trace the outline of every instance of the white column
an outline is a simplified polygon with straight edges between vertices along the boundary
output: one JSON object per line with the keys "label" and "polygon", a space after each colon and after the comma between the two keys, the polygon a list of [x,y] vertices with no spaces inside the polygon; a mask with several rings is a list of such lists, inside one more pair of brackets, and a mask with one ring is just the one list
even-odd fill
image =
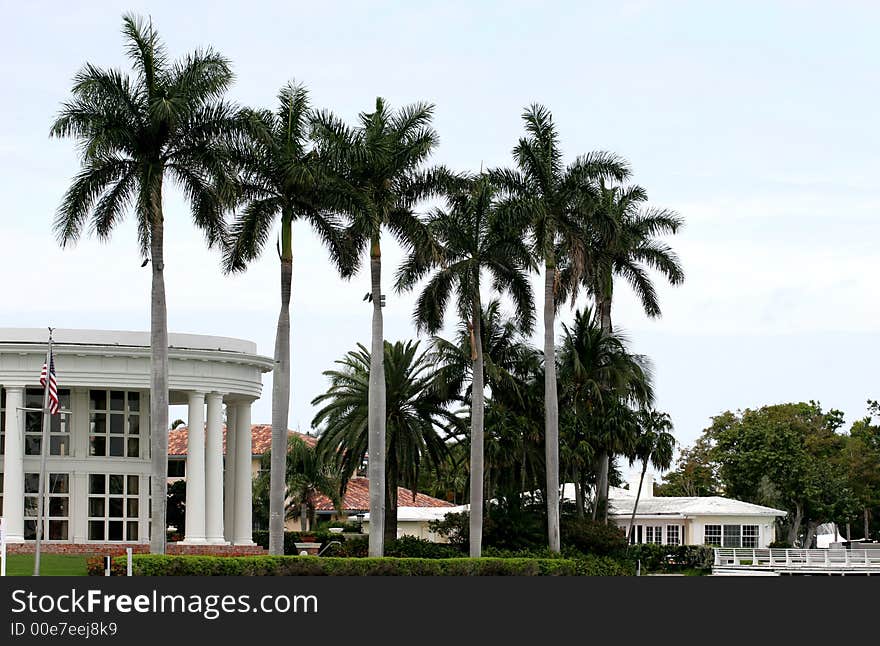
{"label": "white column", "polygon": [[24,475],[23,456],[24,452],[23,437],[23,412],[19,410],[24,404],[24,387],[6,387],[5,404],[5,443],[3,493],[3,509],[6,526],[6,542],[24,542]]}
{"label": "white column", "polygon": [[205,544],[205,393],[193,391],[189,393],[188,433],[186,467],[186,525],[184,542],[192,544]]}
{"label": "white column", "polygon": [[224,507],[223,534],[226,541],[231,542],[233,538],[234,518],[235,467],[235,447],[236,407],[232,402],[227,402],[226,409],[226,427],[224,473]]}
{"label": "white column", "polygon": [[235,441],[236,447],[235,464],[234,531],[233,544],[238,545],[252,545],[252,476],[251,463],[252,457],[251,402],[237,404]]}
{"label": "white column", "polygon": [[225,543],[223,532],[223,486],[224,482],[223,469],[222,405],[222,394],[214,392],[207,395],[206,465],[205,494],[206,500],[205,511],[206,541],[213,544],[220,544]]}

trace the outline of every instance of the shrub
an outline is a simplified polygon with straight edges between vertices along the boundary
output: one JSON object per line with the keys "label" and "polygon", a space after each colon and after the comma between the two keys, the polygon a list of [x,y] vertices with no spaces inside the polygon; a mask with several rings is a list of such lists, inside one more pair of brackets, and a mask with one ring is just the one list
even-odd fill
{"label": "shrub", "polygon": [[640,561],[642,569],[649,572],[666,572],[690,569],[707,570],[711,569],[714,561],[714,552],[711,547],[703,546],[682,546],[646,544],[629,545],[627,556],[634,561]]}
{"label": "shrub", "polygon": [[[425,539],[412,536],[405,536],[385,542],[384,553],[386,557],[438,559],[445,558],[455,558],[463,556],[462,550],[450,544],[434,543]],[[334,545],[326,550],[323,556],[336,557],[363,558],[368,556],[368,536],[360,536],[346,541],[341,545]]]}
{"label": "shrub", "polygon": [[627,543],[624,531],[612,524],[607,524],[587,518],[583,519],[566,518],[561,525],[561,544],[575,549],[582,554],[605,555],[621,555],[626,551]]}
{"label": "shrub", "polygon": [[438,559],[396,558],[326,558],[310,556],[283,556],[225,557],[196,556],[134,555],[133,571],[136,576],[314,576],[318,575],[339,576],[569,576],[583,574],[596,574],[602,568],[604,574],[622,574],[621,568],[602,562],[577,561],[562,558],[548,559],[522,558],[484,558],[478,559],[460,558]]}
{"label": "shrub", "polygon": [[[286,531],[284,534],[284,553],[287,555],[296,555],[300,552],[296,547],[296,542],[316,542],[321,543],[322,547],[331,541],[337,541],[344,542],[345,538],[339,534],[331,533],[327,531],[301,532]],[[269,532],[266,530],[254,530],[252,533],[252,540],[258,545],[266,549],[269,547]]]}
{"label": "shrub", "polygon": [[[86,559],[86,567],[88,576],[105,576],[104,556],[93,556]],[[111,559],[111,576],[125,576],[127,573],[127,564],[124,556],[122,559],[117,558]]]}
{"label": "shrub", "polygon": [[791,548],[794,546],[789,542],[784,540],[772,541],[768,546],[770,548]]}
{"label": "shrub", "polygon": [[[510,550],[519,550],[540,547],[546,540],[546,528],[542,509],[535,507],[526,507],[493,505],[488,508],[483,525],[483,545]],[[447,538],[450,544],[464,550],[468,549],[469,539],[469,512],[448,513],[443,520],[429,522],[429,529]]]}

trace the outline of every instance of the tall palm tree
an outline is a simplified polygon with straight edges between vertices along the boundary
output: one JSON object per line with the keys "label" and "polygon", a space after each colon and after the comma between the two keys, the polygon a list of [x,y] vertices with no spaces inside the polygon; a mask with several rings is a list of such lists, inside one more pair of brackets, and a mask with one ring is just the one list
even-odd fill
{"label": "tall palm tree", "polygon": [[472,363],[470,457],[470,557],[480,557],[482,540],[484,445],[484,361],[482,335],[482,309],[481,291],[484,270],[491,278],[491,284],[496,292],[509,294],[514,304],[518,326],[523,333],[530,333],[534,318],[533,297],[527,274],[531,264],[529,252],[517,228],[507,219],[500,218],[493,207],[495,189],[486,175],[470,179],[466,189],[450,196],[451,209],[435,209],[429,217],[428,226],[438,250],[416,249],[398,271],[397,289],[410,289],[426,276],[430,276],[416,303],[414,318],[418,330],[436,334],[442,326],[448,302],[455,295],[457,313],[469,331],[470,359]]}
{"label": "tall palm tree", "polygon": [[[387,399],[386,438],[388,457],[385,463],[387,483],[385,504],[387,508],[382,529],[385,540],[396,537],[398,485],[416,492],[423,460],[436,467],[443,461],[447,449],[443,438],[455,430],[461,420],[448,408],[449,398],[442,396],[435,386],[432,371],[434,365],[427,352],[420,351],[418,342],[384,343],[384,359]],[[324,426],[318,442],[318,452],[326,462],[338,466],[343,488],[351,477],[357,473],[369,448],[370,386],[372,371],[370,352],[361,344],[338,362],[341,368],[325,372],[332,382],[328,391],[312,400],[312,405],[322,405],[311,423],[314,428]],[[370,511],[370,534],[379,520]]]}
{"label": "tall palm tree", "polygon": [[583,263],[586,253],[584,238],[578,226],[578,218],[586,203],[591,203],[600,179],[624,180],[629,174],[627,164],[617,156],[602,151],[583,155],[567,166],[563,162],[557,131],[549,110],[543,106],[534,104],[523,113],[526,136],[520,139],[513,152],[517,170],[501,170],[492,172],[507,195],[502,207],[528,224],[532,239],[534,257],[544,263],[545,273],[544,281],[545,439],[547,491],[548,540],[551,551],[560,552],[559,522],[559,422],[555,359],[555,318],[558,286],[557,265],[566,256],[578,265]]}
{"label": "tall palm tree", "polygon": [[329,158],[336,174],[332,192],[335,209],[350,219],[349,237],[358,253],[369,250],[371,288],[365,299],[371,301],[373,310],[370,356],[372,360],[369,385],[369,472],[370,522],[369,555],[383,556],[383,518],[385,514],[385,413],[386,401],[383,356],[383,296],[381,290],[381,232],[386,228],[405,247],[427,249],[431,244],[427,229],[414,212],[415,206],[422,200],[442,193],[446,184],[442,179],[448,175],[441,169],[425,169],[424,165],[439,140],[431,124],[434,106],[419,103],[393,112],[382,98],[377,98],[374,111],[360,113],[358,126],[352,129],[328,111],[317,115],[315,133],[320,153]]}
{"label": "tall palm tree", "polygon": [[671,467],[676,441],[671,432],[673,427],[670,416],[666,413],[648,409],[641,409],[637,414],[640,431],[632,461],[637,459],[642,461],[642,467],[638,490],[637,490],[627,534],[628,539],[632,541],[634,522],[645,476],[649,463],[659,470],[666,470]]}
{"label": "tall palm tree", "polygon": [[165,552],[168,420],[168,342],[164,268],[164,231],[163,190],[166,178],[179,186],[188,200],[195,225],[203,231],[210,247],[224,236],[223,208],[229,198],[230,174],[227,152],[220,139],[238,129],[237,109],[221,99],[234,78],[227,59],[210,49],[196,51],[177,61],[170,61],[153,25],[129,14],[122,19],[125,50],[134,67],[133,79],[122,72],[87,64],[75,75],[71,99],[64,104],[50,131],[52,136],[77,138],[82,155],[81,168],[64,196],[53,225],[61,246],[75,244],[87,222],[99,239],[107,239],[129,210],[136,217],[140,252],[152,262],[151,326],[151,393],[150,404],[152,473],[151,493],[151,552]]}
{"label": "tall palm tree", "polygon": [[[563,397],[574,415],[581,420],[592,443],[596,455],[621,451],[626,448],[628,436],[634,436],[633,421],[627,403],[646,405],[653,401],[652,374],[648,358],[628,352],[626,336],[603,330],[591,312],[575,311],[575,318],[572,326],[563,325],[563,339],[559,356],[560,372],[563,376]],[[593,515],[603,514],[599,489],[603,484],[598,476],[594,500]]]}
{"label": "tall palm tree", "polygon": [[[685,277],[679,260],[674,251],[656,236],[675,234],[683,225],[683,221],[674,211],[643,206],[648,196],[641,186],[607,186],[602,182],[594,209],[588,221],[602,220],[606,226],[588,227],[586,233],[591,241],[586,270],[574,271],[562,279],[567,283],[576,275],[593,296],[596,306],[596,315],[606,333],[612,330],[611,313],[615,275],[621,277],[632,287],[648,317],[660,317],[661,311],[656,291],[648,270],[656,270],[672,285],[680,284]],[[607,507],[609,454],[603,450],[599,457],[600,468],[598,489],[600,508]],[[578,290],[575,284],[572,296]]]}
{"label": "tall palm tree", "polygon": [[308,222],[328,248],[331,258],[344,276],[350,275],[356,265],[343,248],[338,219],[325,209],[326,181],[322,179],[322,166],[316,152],[309,144],[312,117],[307,88],[292,82],[280,89],[277,110],[245,110],[244,115],[248,128],[247,136],[240,139],[233,148],[236,163],[240,170],[240,199],[243,207],[231,230],[231,239],[225,254],[224,263],[226,271],[241,271],[261,253],[270,237],[276,221],[280,219],[280,241],[279,245],[281,305],[276,330],[272,399],[272,461],[270,472],[269,550],[271,554],[284,554],[285,467],[290,390],[290,309],[293,266],[293,223],[299,219]]}

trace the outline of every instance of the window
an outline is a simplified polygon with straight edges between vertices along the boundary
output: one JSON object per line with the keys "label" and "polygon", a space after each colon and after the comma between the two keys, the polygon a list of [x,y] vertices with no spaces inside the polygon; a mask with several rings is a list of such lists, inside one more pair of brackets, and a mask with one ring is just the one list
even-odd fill
{"label": "window", "polygon": [[185,477],[185,460],[168,460],[168,477]]}
{"label": "window", "polygon": [[680,545],[680,529],[678,525],[666,525],[666,537],[667,535],[666,543],[670,545]]}
{"label": "window", "polygon": [[6,391],[0,386],[0,455],[5,454],[5,430],[6,426],[5,421],[5,405]]}
{"label": "window", "polygon": [[89,410],[90,414],[90,456],[140,457],[140,392],[91,390]]}
{"label": "window", "polygon": [[704,528],[704,545],[721,547],[722,543],[722,532],[721,525],[706,525]]}
{"label": "window", "polygon": [[[43,422],[44,388],[25,388],[25,455],[39,456],[41,453]],[[64,456],[70,454],[70,412],[61,412],[60,414],[50,416],[50,449],[49,454],[55,456]],[[70,411],[70,389],[59,389],[59,402],[61,411]]]}
{"label": "window", "polygon": [[89,474],[88,520],[88,539],[96,541],[138,541],[139,493],[139,477],[135,475],[107,474]]}
{"label": "window", "polygon": [[663,544],[662,535],[662,527],[646,526],[645,529],[645,543]]}
{"label": "window", "polygon": [[[47,540],[67,540],[69,524],[69,475],[65,473],[48,473],[45,485],[43,538]],[[39,473],[25,473],[24,504],[24,536],[26,540],[35,540],[38,514],[39,492]]]}
{"label": "window", "polygon": [[735,548],[741,547],[741,525],[723,525],[723,546]]}
{"label": "window", "polygon": [[758,547],[759,531],[758,525],[742,525],[742,547],[753,548]]}

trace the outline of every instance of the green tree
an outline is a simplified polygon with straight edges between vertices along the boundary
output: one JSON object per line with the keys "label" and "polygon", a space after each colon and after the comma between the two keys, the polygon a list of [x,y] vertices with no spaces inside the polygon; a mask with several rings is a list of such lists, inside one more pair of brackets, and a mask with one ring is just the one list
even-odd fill
{"label": "green tree", "polygon": [[285,465],[290,391],[290,309],[293,266],[293,225],[295,221],[306,221],[325,244],[333,261],[343,276],[350,276],[356,264],[345,251],[338,219],[326,210],[327,183],[316,151],[309,144],[312,117],[307,90],[303,85],[288,83],[279,93],[277,110],[246,110],[248,136],[242,138],[234,148],[236,164],[240,170],[239,201],[244,205],[233,226],[224,259],[225,271],[241,271],[262,252],[270,237],[276,221],[280,221],[280,285],[281,305],[276,330],[272,398],[272,462],[270,472],[269,553],[284,554]]}
{"label": "green tree", "polygon": [[627,165],[619,157],[606,153],[593,153],[579,157],[569,165],[564,164],[557,131],[549,110],[543,106],[534,104],[523,113],[526,134],[512,150],[517,169],[496,170],[492,173],[504,191],[503,209],[528,226],[531,235],[533,256],[544,264],[544,378],[546,493],[549,548],[554,552],[560,552],[559,521],[559,417],[555,359],[555,319],[559,282],[557,271],[558,263],[568,257],[580,263],[585,256],[585,241],[578,224],[578,218],[586,203],[592,201],[599,180],[610,178],[621,181],[629,175]]}
{"label": "green tree", "polygon": [[355,250],[362,255],[365,247],[369,249],[371,287],[367,297],[373,308],[370,358],[374,361],[370,373],[368,430],[369,434],[370,529],[369,555],[383,556],[383,522],[386,498],[385,465],[386,453],[385,440],[386,400],[383,355],[383,329],[381,279],[381,232],[386,228],[407,249],[429,249],[431,243],[427,228],[415,214],[414,208],[422,200],[442,193],[448,186],[448,174],[442,169],[427,169],[423,167],[439,140],[431,125],[433,105],[415,104],[393,112],[382,98],[377,98],[374,111],[361,113],[358,127],[352,128],[327,111],[317,115],[315,132],[319,153],[328,157],[336,174],[332,192],[334,209],[350,218],[349,238]]}
{"label": "green tree", "polygon": [[[862,419],[855,421],[844,441],[844,453],[841,458],[842,467],[847,474],[848,485],[853,494],[857,509],[853,510],[860,518],[863,538],[868,539],[872,536],[871,528],[872,520],[880,516],[880,451],[880,426],[874,423],[873,416],[880,413],[880,407],[877,402],[869,400],[869,415]],[[847,514],[843,520],[848,526],[854,514]]]}
{"label": "green tree", "polygon": [[672,433],[673,426],[670,416],[666,413],[648,409],[643,409],[636,412],[640,431],[631,463],[639,459],[642,463],[642,469],[631,516],[627,537],[632,541],[634,522],[646,473],[649,463],[660,472],[669,469],[672,462],[676,441]]}
{"label": "green tree", "polygon": [[[442,396],[435,387],[432,371],[433,363],[427,352],[419,352],[419,342],[384,343],[384,360],[387,400],[385,427],[388,458],[385,462],[387,484],[385,505],[387,509],[383,530],[386,541],[396,537],[397,523],[398,485],[416,492],[423,461],[435,467],[441,463],[447,451],[443,438],[462,422],[448,409],[449,399]],[[319,454],[325,462],[338,468],[343,490],[348,481],[362,466],[369,449],[369,434],[371,357],[368,349],[360,345],[338,362],[340,368],[323,373],[330,378],[330,389],[312,401],[312,405],[321,406],[311,423],[314,428],[323,427],[317,446]],[[378,520],[370,514],[370,529]]]}
{"label": "green tree", "polygon": [[481,288],[485,285],[483,273],[487,273],[496,292],[509,294],[516,310],[518,327],[523,332],[530,333],[534,318],[533,296],[528,277],[531,258],[519,231],[509,219],[501,218],[494,209],[495,189],[487,176],[483,175],[468,180],[465,189],[449,195],[451,209],[436,208],[429,217],[428,227],[437,249],[416,248],[398,272],[397,289],[412,289],[420,280],[428,279],[417,301],[414,318],[418,330],[436,334],[442,326],[449,301],[455,296],[457,315],[468,327],[471,365],[470,432],[470,557],[481,556],[483,511],[484,455],[484,398],[485,394]]}
{"label": "green tree", "polygon": [[87,222],[98,239],[107,239],[129,210],[136,219],[140,252],[152,265],[150,410],[152,471],[151,500],[151,552],[164,554],[166,537],[168,393],[168,340],[164,269],[164,232],[163,191],[166,179],[177,184],[188,200],[195,225],[203,231],[210,246],[221,241],[224,235],[223,211],[231,193],[231,172],[224,138],[239,129],[238,110],[221,99],[234,78],[227,59],[210,49],[196,51],[177,61],[170,61],[153,25],[129,14],[122,19],[125,51],[134,66],[134,78],[114,69],[103,69],[88,63],[75,75],[71,99],[65,103],[51,128],[51,136],[77,138],[82,153],[80,170],[64,196],[53,225],[61,246],[75,244]]}
{"label": "green tree", "polygon": [[722,489],[718,474],[718,465],[714,461],[711,442],[704,434],[696,440],[694,446],[681,449],[675,470],[669,472],[663,477],[664,481],[655,487],[655,495],[660,496],[685,497],[712,496],[721,495]]}

